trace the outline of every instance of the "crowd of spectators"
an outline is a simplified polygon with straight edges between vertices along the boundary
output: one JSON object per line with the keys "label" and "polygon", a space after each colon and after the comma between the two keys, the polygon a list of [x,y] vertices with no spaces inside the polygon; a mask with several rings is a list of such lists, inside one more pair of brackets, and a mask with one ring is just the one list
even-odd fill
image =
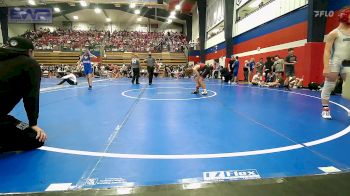
{"label": "crowd of spectators", "polygon": [[[119,65],[115,64],[93,64],[93,71],[94,77],[117,78],[121,78],[125,77],[130,78],[132,77],[132,70],[130,64],[123,64]],[[53,65],[47,66],[41,65],[42,75],[43,77],[52,78],[60,78],[68,73],[74,73],[78,77],[83,77],[84,71],[82,65],[75,65],[61,64],[59,65]],[[185,70],[190,66],[186,65],[170,65],[158,63],[155,68],[154,75],[156,77],[160,76],[164,77],[178,78],[191,77],[185,74]],[[141,76],[147,77],[147,70],[143,68],[140,72]]]}
{"label": "crowd of spectators", "polygon": [[92,47],[96,45],[103,45],[106,51],[133,52],[149,52],[147,51],[160,52],[164,51],[173,52],[183,52],[187,44],[186,38],[183,34],[176,32],[149,32],[127,31],[113,31],[115,32],[92,30],[86,31],[58,29],[51,32],[49,29],[40,29],[35,31],[28,31],[22,35],[24,37],[33,40],[36,50],[63,50],[78,51],[87,46]]}
{"label": "crowd of spectators", "polygon": [[24,37],[33,40],[34,45],[36,50],[72,50],[70,51],[79,50],[87,46],[92,46],[97,45],[102,43],[106,33],[103,31],[92,30],[86,31],[67,30],[59,29],[51,32],[49,29],[40,29],[36,31],[28,31],[22,36]]}
{"label": "crowd of spectators", "polygon": [[169,32],[165,33],[161,32],[142,32],[130,31],[132,32],[126,31],[114,31],[113,33],[107,32],[105,43],[105,51],[116,51],[125,52],[123,51],[132,52],[146,52],[150,51],[155,52],[167,51],[172,52],[183,52],[184,48],[187,44],[186,38],[184,35],[177,32]]}
{"label": "crowd of spectators", "polygon": [[[299,88],[303,87],[303,76],[301,77],[296,76],[294,70],[294,65],[288,65],[290,57],[297,59],[292,48],[287,51],[292,52],[286,57],[282,59],[279,55],[271,56],[267,56],[265,62],[263,58],[261,58],[256,62],[254,58],[247,60],[245,60],[242,65],[238,60],[238,57],[232,59],[232,61],[238,61],[238,66],[240,63],[243,68],[244,82],[247,82],[249,84],[261,86],[266,87],[284,87],[288,90],[291,88]],[[233,67],[229,68],[230,64],[227,67],[221,70],[222,75],[225,81],[230,83],[232,79],[232,75],[229,70],[234,68]],[[297,61],[295,59],[295,64]],[[289,70],[292,69],[292,71]]]}

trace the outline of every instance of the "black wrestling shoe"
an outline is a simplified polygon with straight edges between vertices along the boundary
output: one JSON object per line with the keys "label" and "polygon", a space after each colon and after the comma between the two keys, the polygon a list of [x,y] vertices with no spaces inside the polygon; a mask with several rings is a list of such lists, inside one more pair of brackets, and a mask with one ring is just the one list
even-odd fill
{"label": "black wrestling shoe", "polygon": [[199,94],[199,90],[196,90],[191,93],[193,94]]}

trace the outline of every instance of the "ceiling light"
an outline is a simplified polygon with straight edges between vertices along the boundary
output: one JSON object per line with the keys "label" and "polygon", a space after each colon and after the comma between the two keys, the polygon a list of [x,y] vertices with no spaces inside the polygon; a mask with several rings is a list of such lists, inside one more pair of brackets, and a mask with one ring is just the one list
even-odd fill
{"label": "ceiling light", "polygon": [[77,16],[73,16],[74,21],[75,20],[78,20],[80,18]]}
{"label": "ceiling light", "polygon": [[97,12],[97,14],[101,13],[102,10],[100,8],[96,7],[94,10],[96,14]]}
{"label": "ceiling light", "polygon": [[60,8],[56,7],[54,7],[54,11],[56,12],[60,12]]}
{"label": "ceiling light", "polygon": [[131,8],[135,8],[136,6],[136,4],[135,3],[131,3],[129,7]]}
{"label": "ceiling light", "polygon": [[138,9],[137,9],[133,12],[138,15],[140,14],[140,10]]}
{"label": "ceiling light", "polygon": [[36,3],[34,0],[28,0],[28,4],[33,5],[33,6],[37,4]]}
{"label": "ceiling light", "polygon": [[180,10],[181,8],[181,6],[179,4],[175,6],[175,10]]}
{"label": "ceiling light", "polygon": [[86,7],[87,6],[87,2],[83,0],[81,0],[80,3],[80,4],[82,7]]}
{"label": "ceiling light", "polygon": [[111,18],[106,18],[106,22],[111,22]]}

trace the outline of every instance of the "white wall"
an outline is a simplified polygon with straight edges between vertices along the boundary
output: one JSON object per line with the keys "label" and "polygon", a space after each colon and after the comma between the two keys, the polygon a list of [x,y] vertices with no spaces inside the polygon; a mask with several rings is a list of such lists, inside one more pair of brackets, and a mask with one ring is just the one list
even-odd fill
{"label": "white wall", "polygon": [[307,5],[307,0],[291,0],[293,1],[287,0],[275,0],[259,10],[251,14],[234,25],[233,33],[235,37],[236,36],[243,33],[248,31],[256,27],[274,19],[285,14],[301,7]]}
{"label": "white wall", "polygon": [[239,2],[238,0],[235,0],[236,6],[235,4],[236,9],[240,8],[241,7],[249,1],[251,0],[240,0],[240,2],[239,4],[236,3]]}
{"label": "white wall", "polygon": [[224,18],[225,0],[209,0],[207,1],[206,20],[206,30],[208,31],[223,21],[224,21]]}
{"label": "white wall", "polygon": [[225,41],[225,31],[223,31],[218,34],[212,37],[208,40],[207,39],[206,45],[206,49],[216,45],[220,43]]}
{"label": "white wall", "polygon": [[219,58],[219,62],[220,66],[226,67],[225,64],[225,57],[226,59],[225,55],[224,57]]}
{"label": "white wall", "polygon": [[[225,62],[225,57],[220,57],[219,60],[219,65],[225,67],[225,64],[224,66]],[[214,64],[215,60],[216,59],[210,59],[212,60],[208,60],[204,63],[209,64]]]}
{"label": "white wall", "polygon": [[196,41],[197,38],[199,38],[199,19],[197,6],[194,6],[192,10],[192,36],[192,40]]}
{"label": "white wall", "polygon": [[213,64],[214,64],[214,59],[210,59],[212,60],[208,60],[204,63],[206,64],[210,64],[208,65]]}
{"label": "white wall", "polygon": [[62,27],[62,22],[60,21],[55,21],[51,24],[36,24],[36,29],[40,29],[41,28],[46,29],[50,29],[51,32],[56,30],[57,28]]}
{"label": "white wall", "polygon": [[16,36],[22,35],[23,34],[28,30],[32,30],[34,29],[34,25],[32,24],[8,24],[8,32],[9,38]]}

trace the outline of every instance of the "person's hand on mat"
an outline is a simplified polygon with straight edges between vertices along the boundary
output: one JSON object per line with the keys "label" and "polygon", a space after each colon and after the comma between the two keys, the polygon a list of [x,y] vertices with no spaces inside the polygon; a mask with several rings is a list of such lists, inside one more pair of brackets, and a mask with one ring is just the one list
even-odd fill
{"label": "person's hand on mat", "polygon": [[47,140],[47,136],[46,134],[40,127],[36,126],[32,126],[31,128],[35,131],[37,132],[37,134],[36,139],[37,139],[41,142],[45,142]]}

